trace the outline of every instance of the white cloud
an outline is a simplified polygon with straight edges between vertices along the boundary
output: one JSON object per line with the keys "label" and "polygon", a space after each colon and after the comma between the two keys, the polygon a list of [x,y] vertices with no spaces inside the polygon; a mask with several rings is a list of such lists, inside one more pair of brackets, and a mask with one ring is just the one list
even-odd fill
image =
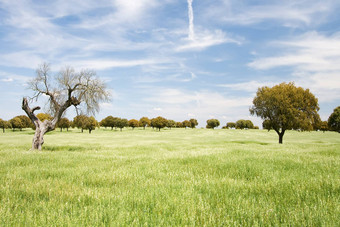
{"label": "white cloud", "polygon": [[184,39],[182,44],[179,45],[176,49],[177,52],[190,51],[200,51],[209,48],[209,47],[219,45],[225,43],[234,43],[240,45],[242,41],[238,38],[233,38],[229,37],[226,33],[221,30],[218,29],[214,31],[204,30],[198,32],[197,31],[194,39]]}
{"label": "white cloud", "polygon": [[253,25],[253,24],[271,21],[279,22],[284,26],[290,27],[309,26],[316,24],[322,23],[328,15],[328,14],[332,12],[338,4],[336,1],[332,0],[319,1],[315,0],[300,0],[302,1],[289,0],[285,1],[275,0],[269,2],[265,2],[261,4],[252,5],[248,3],[246,4],[240,1],[234,0],[221,0],[222,5],[216,4],[216,7],[213,7],[206,9],[206,16],[209,17],[218,19],[228,23],[246,25]]}
{"label": "white cloud", "polygon": [[188,13],[189,25],[188,38],[189,40],[193,40],[195,39],[194,26],[194,19],[193,8],[192,6],[193,0],[187,0],[188,6]]}
{"label": "white cloud", "polygon": [[331,36],[322,35],[316,32],[311,32],[289,41],[282,41],[271,43],[279,49],[285,50],[281,55],[265,57],[256,59],[247,65],[253,68],[262,70],[266,70],[278,67],[290,67],[293,71],[293,79],[302,86],[310,88],[323,101],[332,101],[340,98],[340,33],[337,33]]}
{"label": "white cloud", "polygon": [[258,88],[265,86],[269,86],[270,87],[274,85],[274,83],[272,82],[261,82],[253,80],[253,81],[239,83],[227,84],[220,84],[216,86],[221,87],[228,88],[234,90],[238,90],[243,91],[255,93],[256,92]]}

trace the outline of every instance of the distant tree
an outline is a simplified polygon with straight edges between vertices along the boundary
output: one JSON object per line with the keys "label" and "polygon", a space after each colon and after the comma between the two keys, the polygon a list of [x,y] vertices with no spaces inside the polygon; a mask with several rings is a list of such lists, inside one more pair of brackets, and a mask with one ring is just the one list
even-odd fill
{"label": "distant tree", "polygon": [[229,128],[236,128],[236,123],[232,122],[227,122],[226,127]]}
{"label": "distant tree", "polygon": [[117,118],[116,121],[116,127],[120,128],[120,130],[121,132],[123,128],[128,126],[128,121],[127,119]]}
{"label": "distant tree", "polygon": [[191,119],[189,120],[190,122],[190,126],[192,129],[196,127],[198,125],[198,121],[195,119]]}
{"label": "distant tree", "polygon": [[254,126],[254,129],[258,130],[259,128],[259,126]]}
{"label": "distant tree", "polygon": [[324,132],[329,130],[328,126],[328,122],[326,121],[322,121],[320,124],[320,130]]}
{"label": "distant tree", "polygon": [[226,126],[222,126],[222,129],[228,129],[228,127]]}
{"label": "distant tree", "polygon": [[182,122],[176,122],[176,128],[183,128],[183,126]]}
{"label": "distant tree", "polygon": [[112,131],[114,126],[115,128],[115,118],[112,116],[107,116],[107,117],[103,119],[100,123],[100,125],[106,128],[106,127],[110,127]]}
{"label": "distant tree", "polygon": [[144,131],[146,126],[150,126],[151,122],[149,118],[145,117],[141,117],[143,118],[140,118],[139,122],[141,127],[145,128],[144,129]]}
{"label": "distant tree", "polygon": [[94,117],[93,116],[87,117],[89,116],[84,116],[86,117],[85,120],[84,129],[89,130],[89,134],[91,134],[92,130],[96,130],[95,129],[98,124],[98,123]]}
{"label": "distant tree", "polygon": [[19,119],[21,118],[17,116],[15,117],[10,120],[9,121],[10,124],[12,129],[13,129],[13,132],[15,129],[19,129],[21,131],[25,126],[21,119]]}
{"label": "distant tree", "polygon": [[254,125],[252,121],[250,120],[245,120],[245,125],[246,127],[244,128],[253,129],[254,127]]}
{"label": "distant tree", "polygon": [[237,129],[241,129],[241,130],[245,128],[246,128],[246,121],[242,119],[238,120],[236,123],[236,127]]}
{"label": "distant tree", "polygon": [[132,119],[128,121],[128,125],[130,128],[131,126],[133,130],[134,128],[139,126],[139,121],[135,119]]}
{"label": "distant tree", "polygon": [[39,113],[36,115],[38,119],[42,122],[46,120],[52,120],[53,118],[50,114],[44,113]]}
{"label": "distant tree", "polygon": [[153,119],[152,123],[153,127],[157,128],[160,132],[160,129],[166,127],[168,122],[168,120],[160,116],[157,116],[159,117]]}
{"label": "distant tree", "polygon": [[260,117],[265,120],[269,120],[272,128],[276,131],[279,136],[279,143],[282,144],[285,131],[291,129],[312,130],[315,123],[320,120],[320,116],[318,114],[319,107],[317,98],[307,89],[306,90],[300,87],[296,87],[293,83],[282,83],[271,88],[264,86],[266,87],[259,88],[253,101],[253,105],[250,109],[250,113]]}
{"label": "distant tree", "polygon": [[220,124],[219,120],[215,119],[209,119],[208,121],[207,119],[207,124],[206,128],[210,128],[214,129],[214,128],[219,126]]}
{"label": "distant tree", "polygon": [[171,129],[171,128],[176,127],[176,122],[173,120],[169,120],[168,119],[167,124],[166,126]]}
{"label": "distant tree", "polygon": [[333,113],[329,116],[328,121],[328,125],[331,130],[336,131],[340,133],[340,106],[336,107],[333,111]]}
{"label": "distant tree", "polygon": [[7,121],[4,120],[0,118],[0,128],[4,129],[3,130],[3,133],[5,133],[5,129],[12,127],[11,126],[11,124]]}
{"label": "distant tree", "polygon": [[74,116],[73,122],[73,126],[79,128],[77,129],[81,129],[82,134],[84,132],[82,131],[86,128],[88,117],[84,115],[79,115],[75,117]]}
{"label": "distant tree", "polygon": [[57,127],[61,128],[60,129],[61,132],[63,128],[66,128],[68,132],[68,129],[71,125],[71,123],[68,118],[61,118],[57,124]]}
{"label": "distant tree", "polygon": [[184,120],[182,123],[182,125],[184,128],[191,127],[191,122],[188,120]]}
{"label": "distant tree", "polygon": [[33,124],[31,120],[27,116],[23,115],[18,115],[20,116],[16,116],[22,121],[22,125],[23,127],[21,128],[32,128],[33,126]]}
{"label": "distant tree", "polygon": [[109,99],[110,95],[106,88],[106,84],[96,77],[96,73],[94,71],[86,70],[76,73],[74,69],[70,67],[66,67],[56,74],[52,75],[49,64],[43,63],[36,71],[36,77],[28,82],[29,88],[35,92],[34,96],[29,100],[37,100],[42,96],[47,97],[47,107],[53,118],[52,120],[46,120],[42,123],[33,111],[40,110],[39,106],[33,108],[29,108],[28,99],[23,97],[22,108],[26,113],[27,115],[36,126],[35,134],[32,143],[32,149],[36,149],[41,150],[42,146],[44,142],[43,138],[44,134],[55,129],[58,122],[68,108],[74,106],[77,111],[81,110],[86,113],[94,113],[99,111],[99,105],[102,101],[106,101]]}
{"label": "distant tree", "polygon": [[253,122],[249,120],[245,120],[241,119],[242,120],[238,120],[236,123],[236,128],[241,129],[253,129],[254,127],[253,123],[251,123]]}

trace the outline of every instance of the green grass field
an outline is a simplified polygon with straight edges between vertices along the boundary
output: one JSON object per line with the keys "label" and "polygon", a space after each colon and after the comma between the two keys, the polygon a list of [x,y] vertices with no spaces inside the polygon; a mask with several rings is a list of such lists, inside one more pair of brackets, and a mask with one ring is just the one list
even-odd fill
{"label": "green grass field", "polygon": [[0,226],[62,226],[66,225],[87,226],[101,226],[105,225],[118,226],[262,226],[340,226],[340,134],[333,132],[302,132],[288,131],[284,137],[283,144],[279,146],[277,133],[263,130],[237,130],[177,129],[159,131],[136,129],[126,129],[122,132],[102,129],[97,129],[90,134],[76,130],[65,132],[56,131],[45,135],[45,143],[42,151],[30,151],[33,130],[0,133]]}

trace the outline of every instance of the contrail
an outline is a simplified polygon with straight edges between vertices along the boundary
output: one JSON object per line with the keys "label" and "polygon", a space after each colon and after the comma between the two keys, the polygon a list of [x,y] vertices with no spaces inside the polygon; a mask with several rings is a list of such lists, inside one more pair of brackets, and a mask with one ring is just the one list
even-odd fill
{"label": "contrail", "polygon": [[187,0],[188,4],[188,9],[189,25],[189,30],[188,37],[190,40],[194,40],[194,24],[193,22],[194,18],[192,4],[193,0]]}

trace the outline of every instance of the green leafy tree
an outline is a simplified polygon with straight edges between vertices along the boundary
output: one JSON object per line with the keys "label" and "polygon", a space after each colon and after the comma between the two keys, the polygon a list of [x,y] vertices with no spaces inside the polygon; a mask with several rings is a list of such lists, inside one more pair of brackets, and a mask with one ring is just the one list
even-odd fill
{"label": "green leafy tree", "polygon": [[39,113],[36,115],[38,119],[42,122],[44,122],[46,120],[52,120],[53,118],[50,114],[44,113]]}
{"label": "green leafy tree", "polygon": [[210,119],[206,121],[208,122],[207,123],[206,128],[209,128],[214,129],[214,128],[219,126],[220,124],[219,120],[215,119]]}
{"label": "green leafy tree", "polygon": [[333,113],[329,116],[328,121],[328,125],[331,130],[336,131],[340,133],[340,106],[336,107],[333,111]]}
{"label": "green leafy tree", "polygon": [[22,125],[23,127],[21,128],[32,128],[33,126],[33,124],[31,120],[27,116],[23,115],[18,115],[20,116],[16,116],[22,121]]}
{"label": "green leafy tree", "polygon": [[245,128],[252,129],[254,128],[254,125],[252,121],[250,120],[245,120]]}
{"label": "green leafy tree", "polygon": [[236,128],[236,123],[232,122],[227,122],[226,127],[229,128]]}
{"label": "green leafy tree", "polygon": [[318,113],[319,107],[317,98],[307,89],[306,90],[300,87],[296,87],[293,83],[282,83],[271,88],[266,86],[261,88],[259,88],[253,101],[253,105],[250,109],[250,113],[260,117],[265,120],[269,120],[272,128],[276,131],[279,136],[279,143],[282,145],[284,133],[288,130],[293,129],[308,130],[312,130],[314,125],[320,120]]}
{"label": "green leafy tree", "polygon": [[152,123],[153,127],[157,128],[160,132],[160,129],[166,127],[168,122],[168,120],[160,116],[159,116],[156,118],[152,119]]}
{"label": "green leafy tree", "polygon": [[84,129],[89,130],[89,134],[91,134],[92,130],[96,130],[95,129],[98,124],[98,123],[94,117],[93,116],[87,117],[89,116],[85,116]]}
{"label": "green leafy tree", "polygon": [[246,128],[246,121],[242,119],[240,121],[239,119],[236,123],[236,127],[237,129],[241,129],[241,130],[245,128]]}
{"label": "green leafy tree", "polygon": [[132,128],[133,130],[134,128],[139,126],[139,121],[135,119],[132,119],[128,121],[128,126]]}
{"label": "green leafy tree", "polygon": [[269,132],[272,128],[273,130],[271,123],[271,121],[269,120],[264,120],[262,124],[263,129],[267,129],[268,131]]}
{"label": "green leafy tree", "polygon": [[121,132],[123,128],[128,126],[128,121],[127,119],[117,118],[116,120],[116,124],[115,126],[121,129],[120,130]]}
{"label": "green leafy tree", "polygon": [[68,132],[69,127],[70,129],[71,123],[68,118],[61,118],[57,124],[57,127],[61,128],[60,129],[61,132],[63,128],[66,128]]}
{"label": "green leafy tree", "polygon": [[183,128],[183,126],[182,122],[176,122],[176,128]]}
{"label": "green leafy tree", "polygon": [[5,129],[12,127],[11,126],[11,124],[7,121],[4,120],[0,118],[0,128],[4,129],[3,130],[3,133],[5,133]]}
{"label": "green leafy tree", "polygon": [[19,129],[21,131],[23,127],[24,129],[25,125],[22,121],[20,117],[17,116],[15,117],[10,120],[9,121],[10,124],[12,129],[13,129],[13,132],[15,129]]}
{"label": "green leafy tree", "polygon": [[141,117],[143,118],[140,118],[139,122],[141,127],[145,128],[144,129],[144,131],[146,126],[150,126],[151,122],[149,118],[145,117]]}
{"label": "green leafy tree", "polygon": [[115,120],[116,118],[112,116],[107,116],[107,117],[103,119],[100,123],[100,125],[106,128],[106,127],[110,127],[112,131],[114,126],[115,128]]}
{"label": "green leafy tree", "polygon": [[76,115],[78,116],[74,117],[73,122],[73,126],[79,128],[77,129],[81,129],[82,134],[84,132],[82,131],[86,128],[87,120],[87,116],[83,115]]}
{"label": "green leafy tree", "polygon": [[167,127],[171,129],[171,128],[176,127],[176,122],[173,120],[168,120],[167,125]]}
{"label": "green leafy tree", "polygon": [[328,122],[326,121],[322,121],[320,124],[320,130],[324,132],[329,130],[328,126]]}
{"label": "green leafy tree", "polygon": [[195,119],[191,119],[189,120],[190,122],[190,126],[192,129],[196,127],[198,125],[198,121]]}
{"label": "green leafy tree", "polygon": [[188,120],[184,120],[182,123],[182,125],[184,128],[191,127],[191,122]]}

